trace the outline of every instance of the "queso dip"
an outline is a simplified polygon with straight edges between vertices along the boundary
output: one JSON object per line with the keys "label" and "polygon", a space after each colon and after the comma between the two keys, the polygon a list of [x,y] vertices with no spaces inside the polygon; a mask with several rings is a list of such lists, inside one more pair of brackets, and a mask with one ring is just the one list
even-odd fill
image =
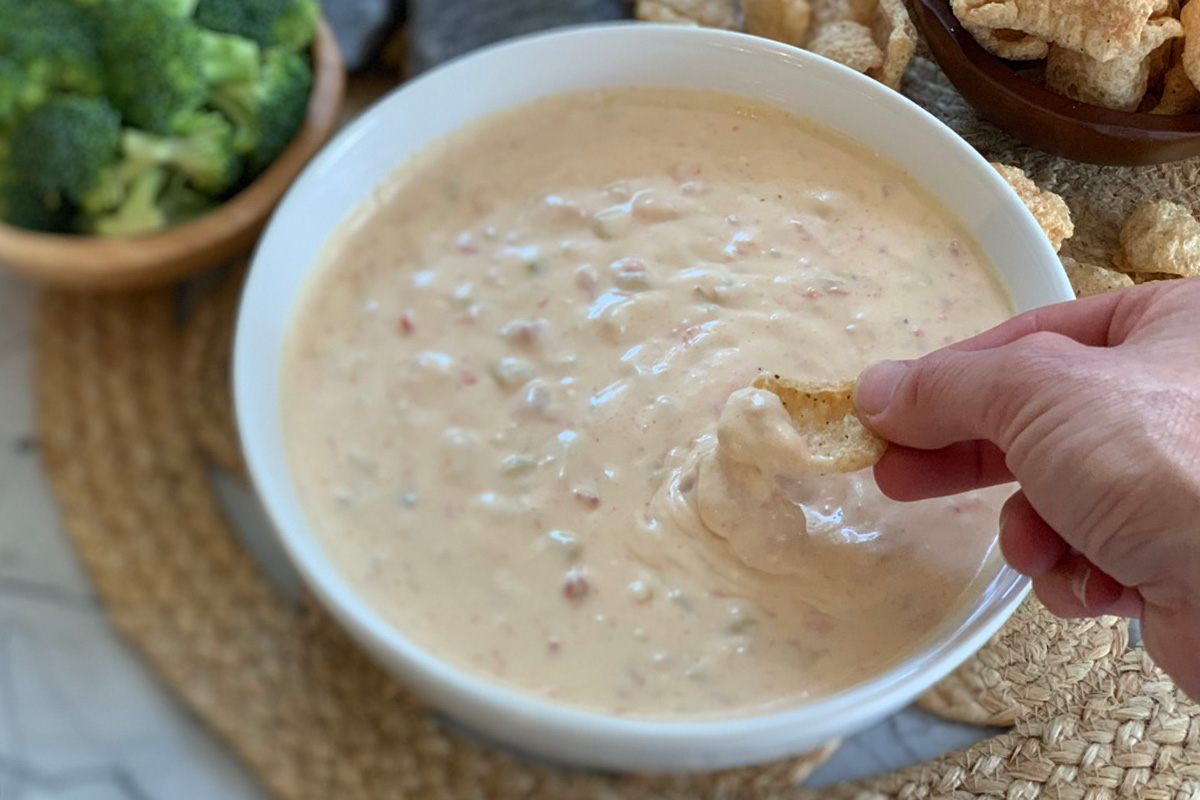
{"label": "queso dip", "polygon": [[810,381],[850,378],[876,359],[912,357],[990,327],[1010,315],[1010,303],[960,223],[895,166],[823,129],[775,108],[718,93],[633,88],[556,96],[470,125],[403,165],[343,226],[321,257],[289,334],[282,387],[284,427],[293,479],[322,547],[355,590],[400,632],[441,659],[522,691],[569,705],[642,718],[717,716],[800,703],[868,679],[911,652],[958,610],[993,549],[1002,489],[906,505],[884,499],[869,472],[815,477],[791,470],[797,442],[775,395],[747,388],[762,370]]}

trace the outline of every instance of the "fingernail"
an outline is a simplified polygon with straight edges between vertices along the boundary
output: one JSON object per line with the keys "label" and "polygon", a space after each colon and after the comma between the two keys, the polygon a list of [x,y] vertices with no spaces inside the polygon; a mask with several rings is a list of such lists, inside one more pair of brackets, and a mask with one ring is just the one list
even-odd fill
{"label": "fingernail", "polygon": [[1087,588],[1092,575],[1092,568],[1084,562],[1077,570],[1072,582],[1072,588],[1075,595],[1079,600],[1085,610],[1089,607],[1087,599]]}
{"label": "fingernail", "polygon": [[857,384],[854,395],[854,403],[859,412],[869,417],[877,415],[886,410],[899,383],[909,371],[908,365],[898,361],[883,361],[870,366],[861,376]]}

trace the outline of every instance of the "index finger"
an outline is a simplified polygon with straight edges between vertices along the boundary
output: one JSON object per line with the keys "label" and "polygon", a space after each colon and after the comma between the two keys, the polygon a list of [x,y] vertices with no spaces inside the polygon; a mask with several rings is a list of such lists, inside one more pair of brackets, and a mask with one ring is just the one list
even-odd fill
{"label": "index finger", "polygon": [[1149,284],[1140,287],[1037,308],[1017,316],[995,327],[973,337],[951,345],[947,349],[969,352],[998,348],[1038,332],[1056,333],[1086,346],[1108,347],[1120,344],[1127,332],[1118,328],[1114,323],[1124,311],[1143,304],[1161,289]]}

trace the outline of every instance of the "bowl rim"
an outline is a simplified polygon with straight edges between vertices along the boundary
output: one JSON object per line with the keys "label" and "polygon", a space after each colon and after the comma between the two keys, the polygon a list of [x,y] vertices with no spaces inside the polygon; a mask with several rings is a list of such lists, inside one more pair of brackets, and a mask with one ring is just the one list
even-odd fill
{"label": "bowl rim", "polygon": [[[310,49],[313,75],[305,119],[284,151],[247,185],[203,215],[155,233],[113,237],[31,231],[0,222],[0,266],[50,284],[92,288],[134,288],[156,283],[165,283],[252,250],[256,237],[289,187],[335,132],[345,92],[346,78],[343,58],[337,38],[323,15],[317,21]],[[33,256],[29,263],[21,257],[21,253]]]}
{"label": "bowl rim", "polygon": [[[265,250],[260,247],[252,264],[238,312],[233,361],[235,412],[251,482],[290,560],[322,604],[374,657],[395,671],[394,659],[402,664],[409,678],[419,674],[423,693],[430,685],[518,728],[534,727],[550,736],[586,737],[598,746],[605,742],[634,740],[683,747],[774,736],[820,718],[836,717],[857,728],[874,721],[889,698],[918,684],[918,689],[905,694],[906,700],[951,671],[998,630],[1029,593],[1031,582],[1001,561],[992,583],[991,602],[981,601],[955,633],[909,655],[884,672],[855,686],[798,705],[762,710],[749,709],[735,715],[676,719],[630,718],[546,700],[451,663],[430,653],[389,623],[352,590],[328,557],[305,544],[304,534],[282,524],[291,501],[270,487],[271,482],[291,483],[291,475],[275,476],[267,463],[271,449],[257,425],[252,386],[264,379],[251,353],[256,306],[272,297],[263,270],[255,269]],[[339,133],[305,169],[271,219],[263,241],[283,230],[292,197],[311,190],[309,177],[338,162],[345,151],[371,128],[380,107],[434,75],[473,69],[500,54],[552,39],[567,40],[577,37],[645,37],[639,46],[651,46],[656,37],[672,37],[762,53],[762,57],[802,62],[807,68],[833,73],[859,93],[922,119],[932,132],[975,162],[980,176],[1002,194],[1015,222],[1045,240],[1035,220],[1008,185],[983,157],[934,116],[900,94],[844,66],[791,46],[739,32],[684,26],[623,21],[570,26],[509,39],[462,55],[396,88]],[[721,767],[763,760],[742,758],[721,763]],[[1037,247],[1054,257],[1048,241]],[[1054,279],[1066,287],[1065,275]]]}
{"label": "bowl rim", "polygon": [[[929,14],[959,48],[961,57],[954,66],[972,71],[989,81],[1015,101],[1044,115],[1071,124],[1105,128],[1111,133],[1134,137],[1150,134],[1174,135],[1180,137],[1200,137],[1200,113],[1172,115],[1121,111],[1077,101],[1021,78],[1011,64],[1030,62],[1008,61],[987,51],[961,23],[953,11],[950,0],[913,0]],[[938,63],[944,70],[943,59],[936,49],[931,48]],[[918,9],[918,20],[925,18]]]}

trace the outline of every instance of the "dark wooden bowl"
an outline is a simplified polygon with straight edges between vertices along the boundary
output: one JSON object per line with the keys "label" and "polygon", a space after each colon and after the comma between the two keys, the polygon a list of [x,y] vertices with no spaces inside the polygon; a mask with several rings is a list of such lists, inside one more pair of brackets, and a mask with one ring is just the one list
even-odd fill
{"label": "dark wooden bowl", "polygon": [[1021,77],[1019,67],[995,57],[982,48],[956,18],[947,0],[912,0],[915,21],[938,64],[958,91],[984,118],[1031,147],[1074,160],[1103,165],[1134,166],[1158,164],[1200,156],[1200,114],[1172,116],[1114,111],[1078,102],[1052,92]]}

